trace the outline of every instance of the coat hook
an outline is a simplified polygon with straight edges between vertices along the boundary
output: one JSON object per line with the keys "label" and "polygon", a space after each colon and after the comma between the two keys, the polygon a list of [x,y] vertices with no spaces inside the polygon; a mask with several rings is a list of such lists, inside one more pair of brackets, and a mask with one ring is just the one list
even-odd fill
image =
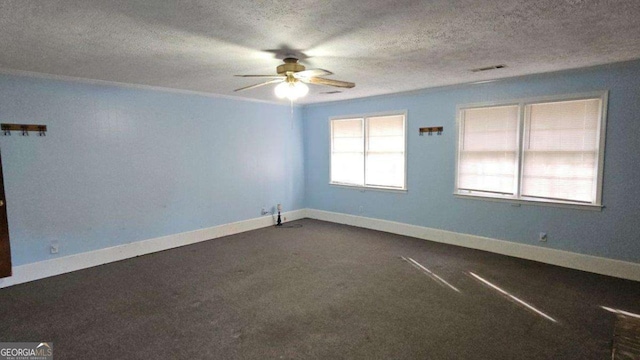
{"label": "coat hook", "polygon": [[441,126],[436,126],[434,127],[423,127],[419,128],[419,135],[422,136],[426,133],[430,136],[432,136],[434,132],[438,134],[436,135],[441,135],[443,131],[443,127]]}
{"label": "coat hook", "polygon": [[14,124],[4,123],[0,124],[0,128],[3,132],[3,135],[7,136],[11,136],[11,131],[19,131],[21,136],[29,136],[29,132],[38,132],[38,136],[46,136],[47,126],[39,124]]}

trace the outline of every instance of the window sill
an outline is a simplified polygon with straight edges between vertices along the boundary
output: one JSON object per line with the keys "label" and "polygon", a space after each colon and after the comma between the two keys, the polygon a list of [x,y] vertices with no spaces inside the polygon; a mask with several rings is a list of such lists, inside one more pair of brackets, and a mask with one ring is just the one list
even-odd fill
{"label": "window sill", "polygon": [[350,189],[357,190],[361,192],[371,191],[369,190],[376,191],[387,192],[405,194],[407,193],[407,189],[394,188],[384,187],[368,186],[352,185],[340,183],[336,183],[330,182],[329,185],[337,187]]}
{"label": "window sill", "polygon": [[567,202],[552,202],[539,200],[519,199],[506,198],[497,196],[490,196],[466,194],[458,193],[454,193],[454,197],[475,200],[482,200],[487,201],[509,203],[513,206],[530,205],[538,206],[555,207],[583,210],[592,211],[602,211],[603,205],[584,204]]}

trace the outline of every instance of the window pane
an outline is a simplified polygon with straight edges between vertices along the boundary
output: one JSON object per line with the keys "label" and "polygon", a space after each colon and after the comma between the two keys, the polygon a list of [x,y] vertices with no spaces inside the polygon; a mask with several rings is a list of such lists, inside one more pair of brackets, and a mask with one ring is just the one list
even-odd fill
{"label": "window pane", "polygon": [[405,162],[405,140],[404,115],[369,117],[366,124],[367,128],[366,179],[366,185],[404,188],[405,180],[405,172],[404,168]]}
{"label": "window pane", "polygon": [[514,194],[515,178],[516,151],[512,152],[463,152],[460,156],[460,163],[458,169],[458,176],[459,188],[465,190],[491,192],[506,194]]}
{"label": "window pane", "polygon": [[364,163],[363,152],[358,153],[339,153],[333,154],[331,168],[332,182],[345,184],[362,185],[364,182]]}
{"label": "window pane", "polygon": [[596,99],[581,100],[527,105],[528,117],[525,126],[525,137],[522,191],[523,196],[586,202],[594,202],[597,183],[598,142],[598,131],[600,120],[601,99]]}
{"label": "window pane", "polygon": [[400,153],[398,154],[375,154],[369,153],[367,156],[367,166],[366,173],[367,185],[378,186],[385,186],[403,188],[404,186],[404,155]]}
{"label": "window pane", "polygon": [[517,170],[518,136],[518,105],[506,106],[470,109],[463,110],[463,118],[460,139],[458,174],[458,189],[510,194],[514,194]]}
{"label": "window pane", "polygon": [[364,185],[364,148],[363,119],[331,120],[332,133],[331,174],[331,182],[359,185]]}

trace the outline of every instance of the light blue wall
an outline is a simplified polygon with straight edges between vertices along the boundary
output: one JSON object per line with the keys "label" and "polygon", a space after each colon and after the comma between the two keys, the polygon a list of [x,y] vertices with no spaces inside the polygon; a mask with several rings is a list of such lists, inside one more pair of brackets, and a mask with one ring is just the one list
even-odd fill
{"label": "light blue wall", "polygon": [[[307,207],[317,209],[364,216],[535,245],[640,263],[640,61],[589,69],[525,77],[484,84],[467,85],[333,103],[307,106],[303,109],[306,175],[305,198]],[[602,212],[527,205],[517,207],[504,203],[457,198],[452,195],[454,189],[456,136],[455,129],[456,105],[470,103],[560,94],[589,92],[610,89],[604,175],[603,203],[606,207]],[[329,185],[329,117],[353,114],[408,110],[408,192],[404,194],[376,191],[362,191]],[[418,127],[444,125],[444,133],[440,136],[418,136]],[[550,240],[545,244],[538,243],[538,232],[547,232]]]}
{"label": "light blue wall", "polygon": [[[44,124],[48,126],[47,136],[0,136],[13,262],[14,266],[97,249],[258,217],[262,207],[282,203],[285,210],[302,209],[304,200],[302,123],[299,109],[291,116],[289,106],[119,87],[83,84],[26,77],[0,75],[0,122]],[[56,239],[61,247],[59,255],[49,255],[49,243]]]}
{"label": "light blue wall", "polygon": [[[583,70],[527,77],[477,85],[467,85],[334,103],[307,106],[291,115],[288,106],[185,94],[76,83],[0,74],[0,123],[44,123],[50,128],[46,137],[0,136],[13,262],[17,265],[258,217],[261,207],[282,203],[286,210],[310,208],[353,214],[636,262],[640,260],[640,114],[640,61]],[[457,198],[453,196],[455,144],[455,108],[458,104],[610,89],[603,202],[606,207],[602,212],[526,205],[516,207],[503,203]],[[329,185],[329,116],[389,111],[408,110],[408,192],[403,194],[342,188]],[[418,127],[444,125],[444,135],[418,137]],[[61,247],[59,255],[49,255],[49,243],[56,239]],[[542,245],[536,240],[540,230],[549,233],[549,242]]]}

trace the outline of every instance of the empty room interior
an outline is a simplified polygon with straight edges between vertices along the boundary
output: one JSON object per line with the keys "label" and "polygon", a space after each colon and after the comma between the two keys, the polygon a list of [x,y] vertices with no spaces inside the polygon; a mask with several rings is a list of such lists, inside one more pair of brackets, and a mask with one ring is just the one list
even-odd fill
{"label": "empty room interior", "polygon": [[291,1],[1,0],[0,6],[0,357],[9,359],[31,349],[43,359],[630,359],[640,359],[640,7],[637,1],[569,0]]}

